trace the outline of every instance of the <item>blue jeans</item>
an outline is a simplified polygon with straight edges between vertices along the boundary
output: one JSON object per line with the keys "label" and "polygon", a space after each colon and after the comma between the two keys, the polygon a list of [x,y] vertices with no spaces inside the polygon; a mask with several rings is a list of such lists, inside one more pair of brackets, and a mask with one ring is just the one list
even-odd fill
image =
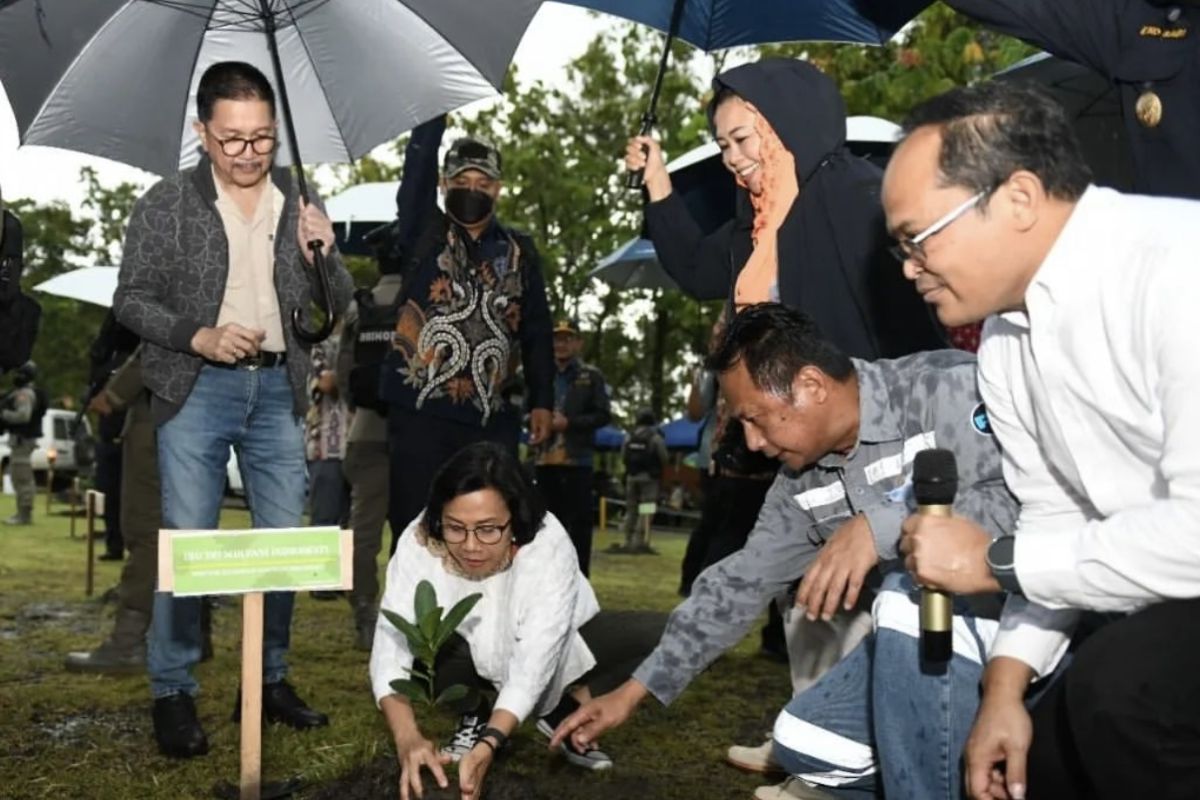
{"label": "blue jeans", "polygon": [[[238,454],[248,506],[256,529],[299,526],[306,493],[305,455],[301,420],[294,415],[292,394],[285,366],[253,370],[220,368],[204,365],[190,394],[178,413],[159,427],[157,435],[162,492],[163,526],[167,529],[214,529],[218,527],[230,447]],[[155,596],[147,659],[152,692],[155,699],[179,693],[197,694],[198,685],[191,672],[201,657],[200,597],[176,598],[160,591]],[[263,681],[269,684],[285,678],[294,593],[267,593],[264,618]]]}
{"label": "blue jeans", "polygon": [[813,685],[790,702],[777,719],[774,734],[774,757],[787,772],[842,798],[871,798],[885,796],[890,800],[956,800],[964,796],[961,757],[979,702],[979,680],[996,625],[992,619],[977,619],[960,606],[956,606],[954,622],[954,654],[944,671],[927,673],[919,662],[918,611],[915,588],[908,574],[894,573],[887,575],[873,610],[876,631]]}

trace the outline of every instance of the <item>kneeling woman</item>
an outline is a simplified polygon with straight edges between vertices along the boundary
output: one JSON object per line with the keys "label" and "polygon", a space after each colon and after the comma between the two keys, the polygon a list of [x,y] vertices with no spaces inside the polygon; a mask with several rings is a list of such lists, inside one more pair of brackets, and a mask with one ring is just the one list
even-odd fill
{"label": "kneeling woman", "polygon": [[[481,796],[483,779],[497,751],[527,716],[537,713],[539,731],[547,736],[579,703],[622,684],[658,641],[666,615],[600,613],[594,592],[580,570],[573,544],[557,518],[545,512],[537,490],[529,484],[515,459],[496,444],[480,443],[463,449],[445,464],[434,480],[424,513],[405,530],[389,565],[382,608],[413,620],[415,586],[427,579],[436,591],[439,605],[447,609],[476,591],[483,596],[437,656],[435,692],[459,683],[471,689],[455,735],[439,752],[419,730],[408,698],[391,691],[389,681],[410,677],[414,659],[404,635],[380,615],[369,668],[374,694],[392,732],[401,768],[401,798],[422,792],[420,770],[426,766],[441,786],[447,785],[442,765],[458,760],[460,788],[465,798]],[[609,768],[613,761],[598,749],[582,751],[564,743],[562,752],[571,763],[589,769]],[[488,689],[497,693],[493,704],[483,698]]]}

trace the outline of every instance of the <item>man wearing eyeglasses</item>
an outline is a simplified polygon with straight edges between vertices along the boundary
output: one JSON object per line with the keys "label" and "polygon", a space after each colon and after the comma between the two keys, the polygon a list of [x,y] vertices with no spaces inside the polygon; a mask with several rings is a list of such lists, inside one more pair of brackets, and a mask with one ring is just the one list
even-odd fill
{"label": "man wearing eyeglasses", "polygon": [[[137,201],[129,221],[114,308],[118,320],[143,338],[142,369],[156,424],[165,529],[217,529],[231,446],[238,454],[254,527],[281,528],[299,525],[306,489],[302,417],[307,407],[308,354],[283,314],[291,309],[307,310],[315,288],[309,241],[323,242],[336,313],[345,310],[353,285],[335,250],[332,226],[320,208],[301,202],[294,179],[286,169],[271,169],[277,134],[273,89],[262,73],[248,63],[222,62],[207,68],[198,85],[196,133],[204,154],[197,166],[160,181]],[[158,593],[154,599],[147,663],[154,703],[154,729],[160,751],[182,759],[207,753],[209,743],[197,717],[194,699],[199,687],[192,673],[201,656],[201,600]],[[268,593],[265,606],[263,668],[263,718],[301,729],[328,724],[326,716],[306,706],[286,680],[286,656],[294,598],[291,593]]]}
{"label": "man wearing eyeglasses", "polygon": [[[1195,622],[1200,610],[1200,364],[1195,353],[1195,314],[1200,305],[1200,203],[1126,194],[1095,186],[1062,108],[1034,89],[994,83],[954,90],[914,109],[885,177],[883,199],[890,228],[906,250],[905,273],[946,325],[986,320],[978,365],[979,386],[1004,455],[1005,479],[1022,504],[1014,536],[993,537],[962,518],[913,517],[906,521],[900,549],[919,584],[960,594],[1010,592],[982,680],[983,698],[965,752],[969,793],[978,800],[1002,798],[1196,798],[1200,793],[1200,644]],[[1070,664],[1059,663],[1088,611],[1110,614],[1076,645]],[[1031,684],[1045,691],[1027,711]]]}

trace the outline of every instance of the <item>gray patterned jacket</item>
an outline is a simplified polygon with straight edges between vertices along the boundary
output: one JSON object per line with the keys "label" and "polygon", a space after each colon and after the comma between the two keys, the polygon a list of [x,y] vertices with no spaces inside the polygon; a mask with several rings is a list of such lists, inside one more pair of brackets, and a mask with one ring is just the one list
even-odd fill
{"label": "gray patterned jacket", "polygon": [[[228,241],[216,204],[216,189],[209,160],[203,157],[197,166],[164,179],[149,189],[136,203],[129,221],[113,308],[118,320],[144,339],[142,359],[145,384],[153,392],[155,419],[160,423],[173,416],[187,398],[204,361],[191,350],[190,342],[197,329],[217,323],[228,272]],[[308,346],[296,337],[290,323],[290,309],[301,308],[310,328],[309,297],[317,292],[311,269],[304,260],[297,241],[298,191],[294,177],[286,168],[274,168],[270,177],[286,198],[275,237],[274,282],[283,318],[283,329],[290,357],[286,364],[293,393],[295,414],[302,416],[307,408]],[[344,313],[354,287],[336,249],[327,260],[335,312]]]}
{"label": "gray patterned jacket", "polygon": [[766,497],[755,526],[744,548],[705,570],[695,582],[691,596],[673,611],[659,645],[633,675],[660,701],[670,704],[710,662],[742,639],[770,600],[786,592],[790,584],[805,573],[824,541],[854,514],[864,513],[874,535],[883,570],[903,567],[896,559],[901,524],[910,512],[911,466],[916,452],[938,446],[956,453],[960,487],[954,504],[955,514],[972,519],[996,536],[1013,530],[1019,506],[1002,479],[1000,449],[991,431],[976,386],[975,356],[961,351],[944,350],[873,362],[854,360],[860,395],[859,443],[849,455],[830,454],[802,472],[781,470]]}

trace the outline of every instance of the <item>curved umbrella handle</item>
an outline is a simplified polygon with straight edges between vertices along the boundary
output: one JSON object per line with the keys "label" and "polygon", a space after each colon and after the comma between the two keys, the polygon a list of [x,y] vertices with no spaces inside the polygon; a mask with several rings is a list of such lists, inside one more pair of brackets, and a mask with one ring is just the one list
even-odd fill
{"label": "curved umbrella handle", "polygon": [[321,240],[309,241],[308,246],[313,254],[313,266],[317,274],[319,293],[318,306],[325,315],[324,323],[314,332],[304,329],[301,318],[301,311],[298,307],[292,310],[291,321],[294,333],[300,340],[310,344],[315,344],[324,340],[330,335],[336,323],[336,316],[333,311],[332,293]]}

